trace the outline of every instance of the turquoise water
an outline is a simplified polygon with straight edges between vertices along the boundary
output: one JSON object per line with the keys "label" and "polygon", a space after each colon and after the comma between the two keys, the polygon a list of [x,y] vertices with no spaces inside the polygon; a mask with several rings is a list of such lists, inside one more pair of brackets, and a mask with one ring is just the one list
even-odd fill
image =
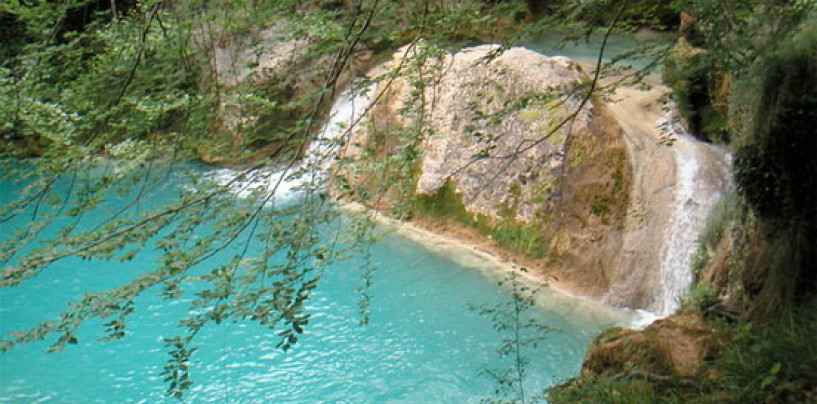
{"label": "turquoise water", "polygon": [[[494,396],[497,385],[483,370],[507,368],[512,365],[496,353],[508,331],[496,331],[493,321],[466,307],[472,305],[492,307],[509,300],[509,292],[498,285],[499,275],[486,264],[463,253],[433,251],[395,234],[371,247],[371,261],[377,264],[372,293],[371,322],[361,326],[356,288],[360,283],[360,257],[337,262],[328,269],[306,309],[313,316],[300,342],[286,353],[275,347],[279,338],[269,330],[253,323],[233,322],[204,328],[197,338],[198,351],[194,357],[191,376],[195,382],[183,402],[247,403],[346,402],[479,402],[482,398]],[[160,299],[157,291],[149,291],[137,300],[136,309],[128,324],[128,335],[120,341],[99,342],[102,332],[101,322],[89,322],[78,332],[79,343],[54,354],[44,354],[52,339],[17,347],[0,355],[0,403],[138,403],[179,402],[164,396],[166,386],[160,375],[166,356],[162,339],[180,334],[174,325],[187,311],[188,299],[169,303]],[[55,317],[69,300],[74,300],[87,291],[100,291],[132,278],[160,258],[158,252],[148,249],[129,262],[67,260],[57,263],[41,275],[17,287],[0,290],[0,333],[5,334]],[[554,328],[541,343],[524,351],[531,362],[527,367],[525,387],[529,394],[539,393],[549,385],[577,373],[589,341],[604,326],[622,318],[546,290],[541,293],[539,305],[530,311],[531,318]],[[147,201],[165,200],[178,190],[184,177],[174,177]],[[0,203],[13,198],[14,186],[0,182]],[[2,223],[1,235],[25,225],[23,221]],[[110,201],[99,209],[116,210],[120,201]]]}
{"label": "turquoise water", "polygon": [[[657,57],[670,42],[657,34],[651,38],[637,38],[629,36],[617,35],[610,36],[604,50],[603,61],[608,62],[616,58],[616,67],[628,66],[635,69],[642,69],[653,65]],[[603,35],[595,34],[585,41],[579,41],[563,43],[563,37],[556,34],[547,34],[525,43],[525,47],[548,56],[564,56],[583,63],[596,63],[603,39]]]}

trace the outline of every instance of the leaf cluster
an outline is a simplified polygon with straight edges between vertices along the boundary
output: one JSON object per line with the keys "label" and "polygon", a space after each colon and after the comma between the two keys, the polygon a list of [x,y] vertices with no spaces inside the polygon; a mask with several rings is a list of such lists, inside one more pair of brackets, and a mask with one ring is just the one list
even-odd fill
{"label": "leaf cluster", "polygon": [[[559,330],[553,326],[540,322],[526,314],[535,307],[538,288],[529,285],[515,272],[511,272],[500,282],[500,286],[509,290],[510,294],[507,300],[492,306],[469,306],[470,309],[491,320],[494,329],[501,335],[501,345],[496,351],[500,358],[510,364],[504,368],[487,367],[483,369],[482,373],[492,379],[496,386],[495,397],[485,398],[481,402],[494,403],[538,402],[536,397],[526,398],[525,381],[526,368],[531,359],[526,355],[526,350],[535,348],[537,344],[546,338],[548,333]],[[525,268],[519,269],[525,273]]]}

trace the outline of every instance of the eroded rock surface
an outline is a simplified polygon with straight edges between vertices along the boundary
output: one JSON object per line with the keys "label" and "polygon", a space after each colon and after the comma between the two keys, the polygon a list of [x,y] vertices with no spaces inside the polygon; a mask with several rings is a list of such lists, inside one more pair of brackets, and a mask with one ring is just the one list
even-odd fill
{"label": "eroded rock surface", "polygon": [[295,39],[285,35],[283,30],[279,27],[270,27],[256,33],[215,43],[212,52],[211,67],[219,83],[229,89],[248,80],[259,82],[281,73],[300,61],[309,49],[308,41],[303,39]]}
{"label": "eroded rock surface", "polygon": [[[538,269],[547,271],[580,293],[599,297],[611,285],[614,264],[621,249],[621,237],[629,198],[631,171],[622,130],[602,102],[593,98],[585,99],[590,78],[579,65],[564,57],[550,58],[523,48],[513,48],[494,56],[495,46],[481,46],[431,60],[413,71],[414,62],[402,59],[414,56],[411,49],[399,50],[394,60],[382,68],[383,77],[402,69],[398,79],[382,79],[367,127],[353,137],[347,156],[361,156],[367,148],[382,156],[394,153],[401,143],[415,141],[422,154],[413,187],[415,194],[433,196],[447,185],[453,188],[468,213],[493,223],[514,221],[542,233],[549,257],[539,262]],[[388,134],[408,131],[416,133],[414,138]],[[419,88],[415,78],[425,78]]]}
{"label": "eroded rock surface", "polygon": [[[728,181],[728,161],[722,152],[669,129],[665,99],[668,88],[655,84],[649,92],[623,85],[603,100],[596,96],[585,99],[590,81],[587,69],[564,57],[550,58],[519,47],[495,54],[496,46],[479,46],[455,54],[423,53],[420,47],[404,48],[379,70],[380,83],[368,122],[357,130],[347,146],[347,158],[374,157],[383,161],[414,147],[421,158],[401,178],[415,195],[451,198],[451,189],[479,228],[517,224],[526,226],[520,236],[527,237],[534,231],[546,253],[544,258],[523,264],[551,276],[567,289],[617,306],[652,310],[662,313],[675,304],[677,296],[663,287],[677,277],[690,277],[687,252],[718,192]],[[678,213],[696,211],[683,240],[677,241]],[[357,184],[396,182],[398,175],[373,181],[376,175],[361,175],[358,169]],[[678,156],[683,152],[693,155],[694,166]],[[667,243],[680,244],[670,252]]]}
{"label": "eroded rock surface", "polygon": [[693,309],[655,322],[643,330],[610,329],[595,339],[585,359],[583,366],[583,371],[602,375],[620,377],[634,376],[657,379],[672,377],[690,377],[699,375],[703,361],[714,355],[728,336],[724,331],[720,331],[706,325],[700,313]]}
{"label": "eroded rock surface", "polygon": [[531,51],[519,48],[511,49],[489,63],[480,62],[491,48],[479,47],[455,55],[443,79],[434,87],[429,117],[434,131],[427,143],[416,190],[418,194],[433,195],[448,181],[452,181],[470,212],[497,218],[505,216],[501,210],[516,207],[513,219],[530,222],[547,207],[548,199],[552,199],[556,184],[564,166],[566,142],[569,131],[574,137],[590,132],[594,113],[592,103],[587,103],[570,123],[557,127],[567,116],[579,108],[580,97],[570,97],[560,106],[533,103],[525,105],[527,99],[541,95],[557,94],[564,88],[588,79],[580,67],[566,58],[545,58]]}
{"label": "eroded rock surface", "polygon": [[[452,183],[469,211],[497,219],[508,218],[508,208],[513,206],[511,219],[531,222],[544,210],[552,208],[560,197],[560,177],[598,157],[610,148],[623,151],[618,127],[610,118],[604,107],[591,100],[582,105],[584,92],[580,85],[590,79],[579,65],[564,57],[549,58],[522,48],[510,49],[493,58],[489,58],[495,47],[481,46],[468,49],[435,62],[424,71],[432,84],[424,88],[421,100],[411,98],[412,87],[404,80],[389,81],[377,90],[381,93],[372,120],[389,120],[388,124],[409,127],[421,120],[426,127],[422,144],[423,156],[416,184],[416,193],[423,195],[433,195],[448,182]],[[359,135],[353,143],[366,143]],[[399,61],[394,61],[387,68],[400,65]],[[417,111],[417,103],[422,103],[422,111]],[[400,51],[397,58],[408,54]]]}

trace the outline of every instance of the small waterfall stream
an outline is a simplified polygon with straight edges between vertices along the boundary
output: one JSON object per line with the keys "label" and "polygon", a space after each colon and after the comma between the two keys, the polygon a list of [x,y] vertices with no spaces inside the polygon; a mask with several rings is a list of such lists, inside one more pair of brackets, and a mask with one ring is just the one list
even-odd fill
{"label": "small waterfall stream", "polygon": [[343,91],[332,106],[328,121],[310,145],[303,159],[295,169],[285,170],[273,168],[257,170],[251,173],[228,168],[219,169],[210,174],[210,179],[221,186],[230,185],[231,192],[236,196],[243,199],[260,192],[263,196],[275,192],[269,202],[279,205],[287,204],[299,199],[308,188],[317,186],[327,171],[334,155],[341,143],[341,139],[359,121],[371,102],[372,87],[361,92],[355,92],[349,89]]}
{"label": "small waterfall stream", "polygon": [[696,239],[706,225],[707,217],[711,209],[720,198],[721,192],[730,184],[730,158],[723,150],[695,139],[678,123],[673,110],[668,110],[665,116],[656,123],[665,129],[674,140],[673,148],[676,166],[675,198],[669,223],[664,230],[660,259],[659,275],[654,308],[655,313],[661,316],[671,315],[679,306],[681,298],[686,294],[693,281],[693,276],[690,264],[692,254],[697,246]]}

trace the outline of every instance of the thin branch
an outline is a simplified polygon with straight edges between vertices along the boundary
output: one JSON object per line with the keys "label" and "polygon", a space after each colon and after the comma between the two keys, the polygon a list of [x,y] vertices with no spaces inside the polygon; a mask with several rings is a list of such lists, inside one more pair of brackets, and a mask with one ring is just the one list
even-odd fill
{"label": "thin branch", "polygon": [[119,104],[126,93],[135,76],[137,70],[141,62],[142,56],[144,52],[144,46],[147,40],[147,36],[153,21],[155,20],[162,2],[158,2],[153,5],[149,19],[140,36],[140,43],[135,60],[130,70],[127,78],[118,95],[110,105],[112,107]]}

